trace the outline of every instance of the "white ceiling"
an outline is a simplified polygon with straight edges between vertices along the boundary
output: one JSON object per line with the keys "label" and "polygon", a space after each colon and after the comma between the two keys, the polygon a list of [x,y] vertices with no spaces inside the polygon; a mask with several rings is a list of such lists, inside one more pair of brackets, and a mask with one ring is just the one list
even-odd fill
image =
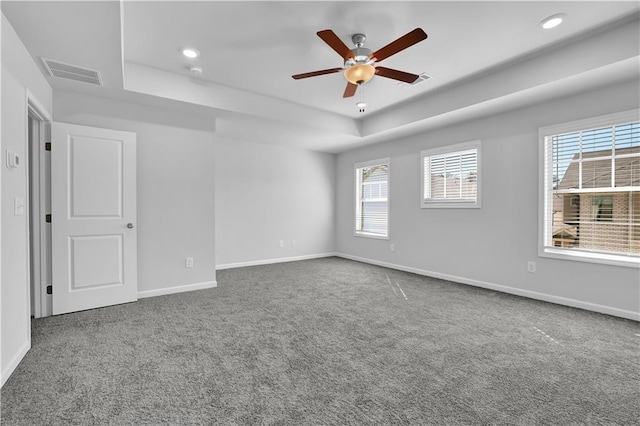
{"label": "white ceiling", "polygon": [[[548,45],[639,9],[636,3],[630,2],[613,7],[608,2],[474,2],[385,2],[125,2],[124,7],[124,60],[172,72],[188,74],[185,65],[193,63],[203,66],[202,79],[357,118],[361,117],[355,106],[356,98],[342,99],[346,78],[340,73],[296,81],[290,76],[298,73],[342,66],[342,58],[316,35],[318,30],[331,29],[352,49],[351,34],[362,33],[368,37],[365,46],[374,51],[417,27],[424,28],[429,38],[385,60],[383,66],[418,74],[425,72],[433,78],[414,86],[401,88],[394,79],[375,78],[365,86],[365,99],[369,106],[368,112],[373,112]],[[545,31],[538,24],[544,18],[559,11],[569,15],[566,24],[554,30]],[[178,51],[181,46],[193,46],[201,52],[201,57],[193,61],[185,60]]]}
{"label": "white ceiling", "polygon": [[[398,2],[394,1],[318,2],[220,2],[216,1],[180,2],[151,1],[67,2],[2,2],[2,10],[39,65],[39,57],[45,57],[99,70],[106,85],[101,88],[77,82],[48,78],[55,90],[69,90],[102,96],[131,99],[131,91],[166,98],[159,104],[168,105],[166,99],[173,99],[209,108],[217,114],[221,135],[265,142],[279,143],[332,152],[378,140],[390,130],[407,126],[392,124],[393,111],[431,99],[487,74],[487,70],[501,70],[591,33],[599,27],[636,19],[640,9],[638,1],[608,2],[537,2],[506,1],[496,2]],[[401,87],[395,81],[377,76],[365,86],[366,113],[359,113],[355,106],[358,96],[343,100],[342,95],[346,82],[341,73],[293,81],[292,74],[342,66],[342,59],[315,34],[318,30],[331,29],[349,46],[351,35],[358,32],[368,35],[365,47],[375,50],[417,27],[424,28],[429,38],[385,60],[382,65],[418,74],[424,72],[432,78],[413,86]],[[552,30],[541,30],[540,20],[559,11],[567,15],[566,23]],[[178,51],[183,46],[195,46],[202,54],[197,60],[187,60]],[[195,79],[186,68],[191,64],[200,65],[205,72]],[[152,103],[146,95],[141,102]]]}

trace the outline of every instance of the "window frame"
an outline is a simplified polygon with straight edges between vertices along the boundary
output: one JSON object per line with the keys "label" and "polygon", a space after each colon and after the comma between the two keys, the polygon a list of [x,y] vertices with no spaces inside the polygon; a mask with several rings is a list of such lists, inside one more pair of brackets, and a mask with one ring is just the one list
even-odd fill
{"label": "window frame", "polygon": [[[542,127],[538,130],[538,160],[539,164],[538,195],[538,255],[541,257],[629,267],[640,268],[640,257],[628,255],[554,247],[553,243],[551,225],[546,224],[550,211],[552,216],[553,202],[550,196],[553,194],[552,181],[553,172],[552,149],[548,147],[547,138],[564,133],[583,132],[602,127],[621,125],[630,122],[640,121],[640,109],[634,109],[626,111]],[[589,193],[606,192],[629,191],[629,189],[615,188],[591,188],[580,191]]]}
{"label": "window frame", "polygon": [[[390,161],[390,157],[355,163],[354,164],[354,209],[352,218],[354,219],[354,236],[376,239],[389,240],[390,238],[390,200],[391,196],[390,185],[390,178],[391,172]],[[387,196],[386,200],[387,208],[387,226],[386,235],[377,234],[359,230],[357,228],[358,215],[359,209],[358,205],[360,201],[359,194],[359,182],[358,169],[365,167],[374,166],[377,165],[387,165]]]}
{"label": "window frame", "polygon": [[[481,184],[482,180],[481,165],[481,140],[475,140],[466,142],[426,149],[420,152],[420,175],[421,179],[420,208],[481,208]],[[476,200],[472,201],[461,199],[430,199],[434,201],[427,200],[424,196],[425,192],[425,174],[427,171],[425,167],[425,157],[430,157],[440,155],[459,153],[476,149],[476,163],[477,173],[476,180],[477,184],[476,193]]]}

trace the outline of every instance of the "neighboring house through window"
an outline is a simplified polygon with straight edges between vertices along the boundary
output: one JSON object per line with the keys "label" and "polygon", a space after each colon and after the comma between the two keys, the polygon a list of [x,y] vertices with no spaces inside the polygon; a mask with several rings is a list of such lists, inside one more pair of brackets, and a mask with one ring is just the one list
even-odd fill
{"label": "neighboring house through window", "polygon": [[600,195],[592,197],[593,203],[592,202],[593,210],[592,215],[595,221],[602,222],[613,222],[613,203],[614,195]]}
{"label": "neighboring house through window", "polygon": [[376,238],[388,238],[389,180],[389,158],[355,164],[356,196],[356,204],[355,231],[356,235],[365,236]]}
{"label": "neighboring house through window", "polygon": [[422,182],[422,194],[421,207],[425,208],[434,207],[480,207],[480,178],[479,173],[481,141],[473,141],[465,143],[425,150],[421,152]]}
{"label": "neighboring house through window", "polygon": [[544,199],[542,247],[541,255],[566,256],[586,260],[635,265],[640,264],[640,124],[637,110],[623,113],[546,128],[540,131],[543,153]]}

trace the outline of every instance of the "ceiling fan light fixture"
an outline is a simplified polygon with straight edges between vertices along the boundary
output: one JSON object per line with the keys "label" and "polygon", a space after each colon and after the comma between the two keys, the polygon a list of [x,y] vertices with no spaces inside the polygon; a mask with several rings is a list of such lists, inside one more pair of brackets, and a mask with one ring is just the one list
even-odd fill
{"label": "ceiling fan light fixture", "polygon": [[554,28],[560,25],[563,21],[566,15],[562,13],[558,13],[550,16],[544,19],[540,22],[540,24],[543,29],[549,29]]}
{"label": "ceiling fan light fixture", "polygon": [[366,83],[372,79],[375,74],[375,69],[373,65],[367,64],[357,64],[345,69],[344,74],[345,78],[352,84],[361,84]]}

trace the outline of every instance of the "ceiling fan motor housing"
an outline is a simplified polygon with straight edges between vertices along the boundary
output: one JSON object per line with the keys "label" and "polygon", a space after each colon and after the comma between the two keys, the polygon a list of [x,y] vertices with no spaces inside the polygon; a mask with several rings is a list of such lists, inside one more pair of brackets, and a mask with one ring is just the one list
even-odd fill
{"label": "ceiling fan motor housing", "polygon": [[357,62],[365,62],[369,60],[369,56],[371,55],[371,50],[367,48],[362,47],[358,47],[354,49],[351,50],[354,54],[356,63]]}
{"label": "ceiling fan motor housing", "polygon": [[351,67],[355,65],[362,65],[364,64],[373,66],[375,61],[370,58],[371,50],[363,47],[352,49],[354,56],[355,57],[347,59],[344,63],[344,68],[346,69]]}

